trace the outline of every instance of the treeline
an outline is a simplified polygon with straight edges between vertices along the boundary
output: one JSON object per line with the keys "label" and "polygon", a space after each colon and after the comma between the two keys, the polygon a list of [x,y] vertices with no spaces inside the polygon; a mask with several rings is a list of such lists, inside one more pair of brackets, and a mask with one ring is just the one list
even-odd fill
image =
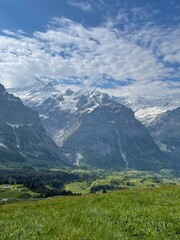
{"label": "treeline", "polygon": [[26,183],[25,181],[24,186],[28,188],[32,191],[38,193],[39,193],[39,197],[41,198],[45,198],[55,196],[64,195],[62,196],[67,195],[65,196],[78,195],[76,194],[75,194],[71,191],[67,191],[62,188],[60,189],[54,188],[50,188],[46,186],[41,183],[35,182],[37,183],[31,182],[33,183],[27,182]]}
{"label": "treeline", "polygon": [[72,191],[68,191],[64,190],[64,184],[76,181],[81,181],[85,180],[90,181],[95,178],[85,173],[80,173],[80,174],[59,170],[61,171],[40,170],[28,169],[24,169],[22,170],[0,170],[0,184],[21,184],[35,192],[40,194],[40,197],[49,197],[57,195],[73,195]]}
{"label": "treeline", "polygon": [[70,182],[77,180],[81,180],[82,176],[78,174],[64,171],[60,171],[40,170],[28,170],[24,169],[26,170],[0,170],[0,183],[3,184],[17,184],[36,183],[40,183],[44,185],[49,185],[53,187],[58,187],[58,188],[62,187],[65,183]]}
{"label": "treeline", "polygon": [[101,191],[105,193],[107,190],[114,191],[123,189],[127,189],[129,187],[135,186],[135,183],[130,181],[127,181],[125,177],[124,179],[118,180],[120,179],[112,179],[110,182],[110,184],[103,184],[95,185],[90,188],[90,193],[96,193]]}

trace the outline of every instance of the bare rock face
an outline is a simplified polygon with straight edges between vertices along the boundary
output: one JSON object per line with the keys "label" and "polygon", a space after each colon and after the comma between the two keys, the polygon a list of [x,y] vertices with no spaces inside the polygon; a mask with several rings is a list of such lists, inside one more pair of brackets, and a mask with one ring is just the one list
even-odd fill
{"label": "bare rock face", "polygon": [[47,134],[44,128],[41,123],[38,113],[25,106],[21,101],[21,100],[13,95],[8,93],[0,83],[0,165],[11,165],[16,166],[19,162],[22,166],[23,164],[30,164],[41,165],[48,164],[48,162],[58,162],[60,163],[63,159],[63,155],[61,151]]}
{"label": "bare rock face", "polygon": [[155,170],[169,166],[168,160],[155,144],[146,128],[134,117],[133,111],[114,100],[107,94],[102,93],[95,90],[87,91],[80,90],[82,91],[74,92],[69,90],[62,94],[56,94],[47,99],[40,105],[36,109],[40,115],[42,123],[50,137],[54,140],[57,145],[61,147],[67,152],[71,154],[73,163],[80,166],[88,166],[110,168],[131,168],[147,170]]}
{"label": "bare rock face", "polygon": [[174,168],[176,168],[180,169],[180,107],[170,111],[168,111],[157,118],[153,121],[149,127],[149,131],[150,131],[152,136],[159,147],[172,161]]}

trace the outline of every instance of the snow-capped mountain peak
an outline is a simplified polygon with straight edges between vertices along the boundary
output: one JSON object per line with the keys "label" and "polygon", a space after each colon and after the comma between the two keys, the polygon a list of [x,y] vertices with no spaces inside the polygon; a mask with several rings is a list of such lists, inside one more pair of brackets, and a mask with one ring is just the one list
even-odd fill
{"label": "snow-capped mountain peak", "polygon": [[83,113],[89,113],[96,109],[97,107],[104,106],[108,104],[110,99],[113,101],[108,94],[102,93],[98,91],[94,90],[86,91],[88,90],[80,90],[76,92],[73,91],[68,89],[66,92],[59,94],[55,94],[48,98],[42,103],[41,108],[46,107],[44,106],[52,107],[57,110],[58,109],[64,111],[66,111],[72,113],[78,112],[78,114]]}
{"label": "snow-capped mountain peak", "polygon": [[39,80],[32,85],[24,88],[20,88],[8,89],[8,91],[21,98],[21,99],[24,103],[26,105],[32,108],[34,108],[38,106],[44,101],[48,98],[52,96],[54,94],[61,93],[59,89],[58,91],[53,85],[51,82],[44,82],[43,80]]}
{"label": "snow-capped mountain peak", "polygon": [[180,105],[180,93],[175,93],[172,95],[170,95],[156,99],[148,99],[144,97],[138,97],[134,98],[128,97],[116,97],[115,100],[132,109],[135,113],[136,118],[142,122],[145,126],[149,126],[156,118],[166,112],[166,111],[175,109],[179,107]]}
{"label": "snow-capped mountain peak", "polygon": [[18,94],[23,93],[22,99],[24,103],[33,108],[38,112],[42,123],[48,134],[59,147],[63,147],[64,151],[71,154],[73,163],[78,163],[78,165],[85,164],[96,166],[117,166],[132,167],[136,166],[136,162],[141,162],[144,169],[147,167],[146,158],[149,153],[148,159],[151,159],[153,163],[152,168],[157,164],[155,159],[164,160],[164,158],[159,150],[152,140],[147,130],[139,121],[135,119],[133,111],[119,103],[107,94],[96,90],[87,90],[83,89],[76,91],[68,89],[65,91],[58,90],[58,86],[52,86],[52,84],[47,83],[37,82],[36,85],[23,91],[19,91]]}

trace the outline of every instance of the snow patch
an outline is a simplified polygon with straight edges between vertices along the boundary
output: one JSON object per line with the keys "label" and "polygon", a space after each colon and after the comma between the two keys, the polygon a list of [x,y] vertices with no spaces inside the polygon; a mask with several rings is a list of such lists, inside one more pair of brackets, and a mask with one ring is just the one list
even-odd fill
{"label": "snow patch", "polygon": [[2,143],[0,143],[0,147],[4,147],[4,148],[8,149],[8,147]]}
{"label": "snow patch", "polygon": [[84,159],[83,158],[82,154],[78,152],[76,155],[76,162],[73,164],[79,167],[80,160]]}
{"label": "snow patch", "polygon": [[109,121],[109,123],[115,124],[115,121]]}
{"label": "snow patch", "polygon": [[20,124],[11,124],[7,122],[7,126],[8,125],[14,129],[24,126],[33,126],[33,124],[24,124],[26,125]]}
{"label": "snow patch", "polygon": [[160,150],[163,151],[171,153],[171,150],[169,150],[166,144],[161,144],[160,146]]}
{"label": "snow patch", "polygon": [[7,126],[8,125],[14,129],[18,128],[24,125],[20,124],[11,124],[7,122]]}
{"label": "snow patch", "polygon": [[41,114],[38,116],[43,119],[48,119],[49,117],[49,116]]}
{"label": "snow patch", "polygon": [[144,109],[140,109],[135,112],[135,116],[136,118],[147,126],[149,126],[151,122],[152,123],[154,119],[163,113],[167,111],[166,110],[159,107],[151,107]]}
{"label": "snow patch", "polygon": [[19,152],[23,157],[27,158],[27,156],[21,152],[19,150]]}

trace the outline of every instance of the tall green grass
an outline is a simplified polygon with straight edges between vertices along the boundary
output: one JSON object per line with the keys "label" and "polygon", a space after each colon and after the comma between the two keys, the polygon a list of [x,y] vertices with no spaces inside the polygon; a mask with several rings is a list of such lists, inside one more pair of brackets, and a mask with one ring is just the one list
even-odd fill
{"label": "tall green grass", "polygon": [[109,240],[114,240],[118,239],[123,240],[137,239],[150,240],[180,240],[180,186],[169,187],[149,189],[129,190],[124,190],[102,194],[87,195],[76,197],[62,197],[36,201],[37,202],[24,202],[13,204],[0,205],[0,240],[49,240]]}

